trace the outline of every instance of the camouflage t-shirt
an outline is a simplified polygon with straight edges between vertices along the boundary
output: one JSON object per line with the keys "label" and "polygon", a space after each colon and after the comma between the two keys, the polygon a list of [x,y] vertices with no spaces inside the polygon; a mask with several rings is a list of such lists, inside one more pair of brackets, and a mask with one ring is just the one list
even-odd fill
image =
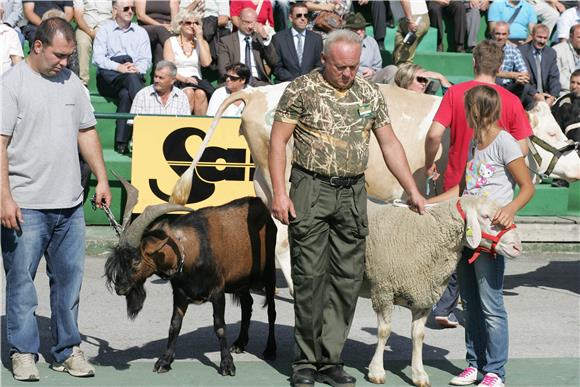
{"label": "camouflage t-shirt", "polygon": [[282,122],[296,124],[294,131],[294,145],[293,162],[310,171],[328,176],[355,176],[363,173],[367,166],[370,131],[380,128],[390,123],[387,107],[382,94],[376,85],[365,80],[357,75],[350,89],[340,92],[328,83],[323,77],[320,71],[314,71],[294,80],[286,89],[278,104],[274,120]]}

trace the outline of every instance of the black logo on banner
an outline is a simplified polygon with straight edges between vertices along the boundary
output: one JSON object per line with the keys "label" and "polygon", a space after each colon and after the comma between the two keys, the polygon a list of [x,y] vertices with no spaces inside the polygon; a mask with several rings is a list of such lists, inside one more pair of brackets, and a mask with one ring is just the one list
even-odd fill
{"label": "black logo on banner", "polygon": [[[219,147],[206,147],[193,175],[192,188],[187,204],[198,203],[211,197],[215,191],[215,183],[222,181],[244,181],[246,169],[250,167],[250,180],[253,180],[255,167],[247,164],[246,159],[247,149],[233,148],[224,149]],[[191,164],[193,158],[186,149],[186,140],[191,136],[197,136],[203,141],[206,133],[198,128],[184,127],[173,131],[163,142],[163,154],[168,164],[177,175],[181,176]],[[157,179],[149,179],[149,186],[152,192],[161,200],[168,201],[171,193],[167,194],[160,189]]]}

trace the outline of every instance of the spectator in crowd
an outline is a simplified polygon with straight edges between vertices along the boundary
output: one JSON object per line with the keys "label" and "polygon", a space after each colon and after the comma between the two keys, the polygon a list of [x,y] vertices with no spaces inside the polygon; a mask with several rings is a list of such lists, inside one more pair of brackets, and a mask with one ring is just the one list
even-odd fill
{"label": "spectator in crowd", "polygon": [[209,46],[212,59],[212,63],[209,67],[214,71],[217,67],[217,48],[220,37],[228,35],[232,32],[227,28],[230,20],[230,6],[229,1],[215,0],[181,0],[180,3],[181,10],[186,9],[191,12],[196,12],[203,15],[202,24],[203,36]]}
{"label": "spectator in crowd", "polygon": [[576,24],[580,24],[580,1],[576,6],[568,9],[561,14],[558,20],[557,25],[557,37],[560,43],[569,39],[569,31],[572,26]]}
{"label": "spectator in crowd", "polygon": [[[418,45],[426,34],[430,26],[429,21],[428,10],[426,2],[421,0],[417,1],[403,0],[390,3],[394,19],[398,21],[398,26],[395,37],[395,44],[393,54],[393,63],[398,66],[403,63],[412,63],[414,59],[415,53]],[[404,41],[410,31],[417,37],[412,41]]]}
{"label": "spectator in crowd", "polygon": [[[207,113],[208,116],[214,116],[224,100],[231,94],[246,88],[251,89],[253,87],[248,84],[250,77],[250,71],[248,67],[241,63],[237,63],[227,66],[226,70],[225,85],[217,89],[213,94],[209,102]],[[224,116],[237,117],[241,116],[245,104],[240,100],[230,105],[223,113]]]}
{"label": "spectator in crowd", "polygon": [[323,47],[322,39],[320,35],[306,29],[308,22],[308,8],[302,3],[292,3],[290,10],[290,21],[293,28],[282,30],[274,35],[272,42],[276,50],[278,62],[274,69],[274,73],[278,81],[282,82],[286,81],[290,81],[301,75],[306,74],[315,68],[321,67],[320,55]]}
{"label": "spectator in crowd", "polygon": [[374,39],[376,40],[379,47],[384,47],[384,41],[387,28],[393,28],[394,24],[392,12],[388,0],[375,0],[371,1],[367,0],[359,0],[358,3],[362,6],[370,3],[370,9],[372,21]]}
{"label": "spectator in crowd", "polygon": [[[275,25],[275,31],[280,31],[288,29],[288,23],[290,11],[291,3],[290,5],[290,0],[273,0],[274,5]],[[292,0],[293,5],[295,2],[295,0]]]}
{"label": "spectator in crowd", "polygon": [[465,45],[466,23],[466,8],[462,1],[438,0],[427,1],[428,6],[428,10],[431,26],[437,27],[437,51],[443,52],[443,37],[444,33],[443,16],[443,12],[451,16],[454,24],[454,32],[455,52],[465,52],[464,43]]}
{"label": "spectator in crowd", "polygon": [[[0,75],[1,75],[22,60],[24,56],[20,40],[17,32],[13,28],[6,24],[0,24]],[[0,14],[1,16],[4,10],[0,8]]]}
{"label": "spectator in crowd", "polygon": [[175,115],[190,115],[190,106],[187,96],[178,88],[174,86],[176,80],[177,68],[173,62],[162,60],[155,67],[153,84],[140,90],[133,101],[131,108],[130,113],[135,114]]}
{"label": "spectator in crowd", "polygon": [[557,64],[560,75],[561,95],[568,93],[570,90],[569,80],[571,75],[575,70],[580,69],[580,23],[572,26],[569,33],[569,39],[556,45],[553,47],[557,55]]}
{"label": "spectator in crowd", "polygon": [[[134,11],[133,0],[117,0],[113,2],[114,19],[106,23],[98,30],[94,40],[93,53],[93,62],[97,67],[97,87],[100,94],[105,97],[112,99],[117,103],[117,113],[128,113],[136,95],[144,86],[144,76],[151,63],[151,52],[148,34],[144,29],[132,22]],[[115,138],[115,151],[124,154],[128,152],[128,144],[132,134],[125,119],[117,119]]]}
{"label": "spectator in crowd", "polygon": [[526,64],[526,66],[530,71],[530,80],[528,92],[533,101],[532,105],[538,101],[545,101],[551,106],[559,95],[561,88],[559,78],[559,72],[557,64],[557,56],[555,50],[547,45],[549,38],[549,28],[542,24],[538,24],[533,27],[532,34],[532,41],[524,45],[518,47]]}
{"label": "spectator in crowd", "polygon": [[500,70],[497,74],[497,83],[516,94],[523,102],[525,98],[531,103],[529,96],[530,84],[530,75],[527,67],[521,53],[515,45],[508,41],[509,29],[507,22],[499,21],[494,24],[494,29],[492,33],[493,38],[503,50],[503,62]]}
{"label": "spectator in crowd", "polygon": [[89,65],[92,52],[92,47],[97,31],[101,26],[112,18],[112,7],[111,2],[99,0],[74,0],[74,16],[77,24],[77,28],[75,33],[77,45],[79,68],[79,76],[85,85],[88,85],[90,77],[89,72]]}
{"label": "spectator in crowd", "polygon": [[468,1],[463,1],[466,9],[467,45],[467,52],[472,52],[473,48],[474,48],[478,41],[478,34],[480,29],[481,19],[481,14],[487,11],[489,7],[489,0],[472,0]]}
{"label": "spectator in crowd", "polygon": [[254,30],[264,39],[269,39],[266,37],[274,35],[274,20],[272,4],[270,0],[260,0],[256,2],[252,0],[237,0],[230,2],[230,14],[232,23],[236,29],[240,29],[241,15],[242,10],[249,8],[256,12],[256,20]]}
{"label": "spectator in crowd", "polygon": [[320,13],[325,11],[328,12],[332,12],[342,18],[349,12],[351,4],[351,0],[312,0],[303,2],[311,13],[311,20],[309,24],[308,29],[313,30],[321,35],[325,40],[328,31],[324,31],[319,28],[318,27],[315,22]]}
{"label": "spectator in crowd", "polygon": [[442,74],[431,71],[427,71],[417,64],[407,63],[399,66],[394,76],[394,82],[397,86],[420,93],[435,94],[440,87],[443,87],[443,94],[445,94],[446,90],[452,86],[452,85]]}
{"label": "spectator in crowd", "polygon": [[366,21],[364,17],[361,13],[352,13],[347,15],[343,28],[349,29],[357,34],[362,40],[362,47],[360,60],[358,70],[358,74],[367,80],[371,80],[375,82],[383,83],[384,81],[381,71],[382,69],[382,59],[377,42],[372,38],[366,35],[365,29],[366,25]]}
{"label": "spectator in crowd", "polygon": [[226,72],[226,67],[231,64],[240,62],[246,64],[251,71],[250,85],[256,86],[272,84],[269,78],[269,70],[265,67],[264,60],[271,70],[277,65],[278,60],[275,47],[271,44],[271,40],[256,31],[256,22],[257,14],[255,10],[251,8],[245,8],[240,12],[239,21],[239,28],[237,32],[222,38],[218,46],[218,71],[221,78],[225,78]]}
{"label": "spectator in crowd", "polygon": [[139,25],[146,30],[150,41],[152,57],[152,76],[157,62],[163,59],[164,55],[164,44],[172,35],[171,21],[175,18],[179,10],[179,0],[135,0],[135,11]]}
{"label": "spectator in crowd", "polygon": [[22,0],[2,0],[0,3],[0,9],[2,13],[0,16],[0,23],[6,25],[14,29],[17,34],[21,45],[23,45],[24,41],[24,36],[21,31],[19,25],[23,17]]}
{"label": "spectator in crowd", "polygon": [[500,21],[506,22],[509,27],[509,34],[508,38],[512,43],[519,44],[527,43],[531,38],[530,34],[534,24],[537,24],[537,17],[534,10],[530,4],[523,0],[496,0],[491,3],[488,12],[489,31],[494,31],[495,24]]}
{"label": "spectator in crowd", "polygon": [[104,204],[110,206],[111,196],[99,138],[95,128],[96,120],[80,80],[66,68],[67,59],[74,49],[74,31],[69,23],[59,18],[49,18],[39,24],[29,57],[0,78],[1,106],[0,144],[1,218],[1,245],[6,287],[5,293],[7,345],[11,360],[13,378],[23,381],[38,381],[40,377],[36,362],[38,358],[40,339],[35,312],[38,301],[34,281],[42,256],[46,260],[50,291],[51,325],[52,344],[50,352],[55,361],[50,366],[53,370],[79,377],[94,377],[95,371],[79,347],[82,341],[78,326],[79,304],[85,257],[85,227],[82,202],[83,197],[78,152],[87,161],[96,177],[96,204],[100,207]]}
{"label": "spectator in crowd", "polygon": [[28,20],[28,23],[22,27],[22,32],[32,48],[35,37],[36,30],[42,21],[44,13],[52,9],[57,9],[64,12],[66,20],[69,22],[73,19],[73,1],[55,1],[33,0],[22,0],[24,17]]}
{"label": "spectator in crowd", "polygon": [[174,21],[174,30],[179,36],[172,36],[166,43],[164,49],[164,59],[173,62],[177,67],[177,87],[182,88],[188,98],[191,108],[190,112],[196,115],[206,115],[208,100],[214,90],[213,86],[206,80],[202,79],[201,67],[206,67],[210,65],[212,60],[208,43],[204,39],[200,14],[185,9],[181,10]]}
{"label": "spectator in crowd", "polygon": [[[569,82],[570,88],[569,92],[558,99],[552,107],[552,112],[558,124],[568,137],[574,141],[580,141],[580,69],[576,69],[570,76]],[[572,125],[576,126],[573,128],[570,126]]]}
{"label": "spectator in crowd", "polygon": [[565,11],[566,8],[564,4],[557,0],[526,0],[533,8],[537,16],[539,22],[547,26],[549,30],[549,36],[551,36],[553,30],[556,24],[561,13]]}
{"label": "spectator in crowd", "polygon": [[[516,96],[494,83],[499,70],[502,65],[502,47],[489,39],[479,43],[473,51],[474,69],[475,78],[471,81],[460,83],[451,87],[444,96],[427,134],[425,145],[425,172],[436,179],[439,175],[434,161],[446,128],[450,128],[450,144],[448,152],[448,163],[444,175],[443,191],[448,191],[460,183],[465,171],[468,155],[469,144],[473,136],[473,129],[468,124],[464,108],[465,92],[473,87],[484,84],[492,86],[500,94],[502,110],[499,124],[518,141],[523,154],[527,156],[527,139],[532,133],[530,125],[521,103]],[[453,314],[453,310],[457,304],[459,293],[457,282],[457,273],[453,273],[446,289],[440,300],[434,305],[432,313],[438,323],[444,327],[454,327],[458,325],[457,319]]]}

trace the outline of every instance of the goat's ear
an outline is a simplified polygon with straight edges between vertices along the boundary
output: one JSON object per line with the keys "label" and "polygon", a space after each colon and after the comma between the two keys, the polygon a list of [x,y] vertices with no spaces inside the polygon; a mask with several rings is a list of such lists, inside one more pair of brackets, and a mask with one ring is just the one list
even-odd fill
{"label": "goat's ear", "polygon": [[473,208],[469,208],[465,211],[466,215],[466,226],[465,237],[467,244],[469,248],[474,249],[480,245],[482,237],[481,227],[479,222],[478,217],[477,211]]}

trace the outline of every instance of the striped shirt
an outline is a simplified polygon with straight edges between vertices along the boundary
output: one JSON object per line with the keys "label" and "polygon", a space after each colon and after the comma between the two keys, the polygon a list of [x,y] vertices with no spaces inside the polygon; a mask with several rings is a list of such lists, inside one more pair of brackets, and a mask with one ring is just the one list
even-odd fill
{"label": "striped shirt", "polygon": [[172,89],[166,105],[163,104],[158,94],[152,84],[139,91],[136,96],[131,107],[130,113],[135,114],[169,115],[190,115],[191,113],[189,102],[187,97],[184,92],[174,86]]}
{"label": "striped shirt", "polygon": [[[506,43],[503,48],[504,54],[504,59],[502,65],[500,69],[501,72],[529,72],[520,51],[516,46]],[[501,83],[502,85],[506,85],[514,82],[514,79],[502,78]]]}

